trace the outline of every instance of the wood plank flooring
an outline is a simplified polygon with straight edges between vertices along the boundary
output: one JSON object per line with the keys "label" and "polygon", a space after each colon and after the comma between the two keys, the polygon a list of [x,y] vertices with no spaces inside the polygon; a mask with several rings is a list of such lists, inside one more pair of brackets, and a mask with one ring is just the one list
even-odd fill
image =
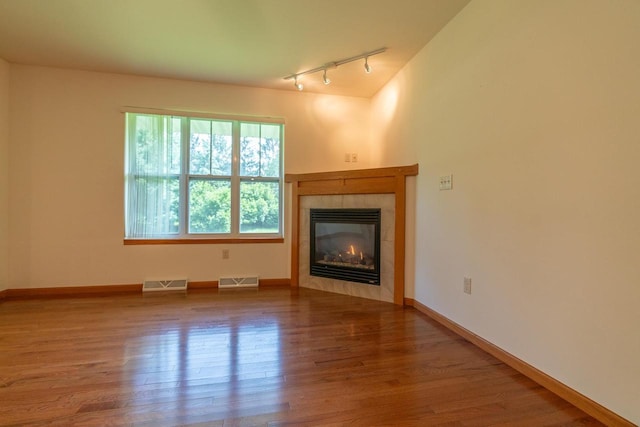
{"label": "wood plank flooring", "polygon": [[178,426],[386,426],[598,426],[597,421],[415,310],[363,299],[305,289],[215,290],[173,294],[134,295],[6,301],[0,303],[0,425],[59,426]]}

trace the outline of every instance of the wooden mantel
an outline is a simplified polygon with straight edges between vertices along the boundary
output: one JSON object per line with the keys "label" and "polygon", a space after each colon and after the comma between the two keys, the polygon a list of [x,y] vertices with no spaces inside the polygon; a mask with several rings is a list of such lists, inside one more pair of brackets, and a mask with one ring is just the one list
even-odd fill
{"label": "wooden mantel", "polygon": [[405,259],[405,225],[406,203],[406,177],[418,175],[418,164],[408,166],[328,172],[300,174],[285,174],[285,182],[292,184],[292,213],[291,286],[299,286],[299,251],[300,197],[314,195],[378,194],[395,194],[395,227],[394,250],[394,304],[404,305]]}

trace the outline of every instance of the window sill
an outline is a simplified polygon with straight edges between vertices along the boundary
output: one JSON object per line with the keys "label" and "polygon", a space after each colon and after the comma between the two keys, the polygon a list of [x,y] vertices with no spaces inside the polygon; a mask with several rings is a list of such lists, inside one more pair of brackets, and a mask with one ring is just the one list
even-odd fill
{"label": "window sill", "polygon": [[276,238],[263,238],[257,237],[255,238],[220,238],[212,239],[208,238],[198,239],[197,238],[191,239],[124,239],[124,245],[157,245],[180,244],[241,244],[284,243],[284,238],[280,237]]}

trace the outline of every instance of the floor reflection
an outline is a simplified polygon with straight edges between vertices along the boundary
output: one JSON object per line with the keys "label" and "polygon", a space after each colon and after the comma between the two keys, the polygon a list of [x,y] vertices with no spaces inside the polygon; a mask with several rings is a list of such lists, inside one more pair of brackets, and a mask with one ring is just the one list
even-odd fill
{"label": "floor reflection", "polygon": [[277,405],[280,401],[282,384],[281,361],[281,341],[279,324],[273,319],[234,319],[223,323],[210,323],[198,326],[187,326],[159,332],[153,331],[131,340],[126,347],[128,363],[124,383],[136,383],[138,391],[132,400],[131,406],[161,405],[164,413],[175,413],[177,422],[182,414],[188,414],[190,419],[199,414],[212,415],[223,412],[229,416],[240,416],[253,406]]}

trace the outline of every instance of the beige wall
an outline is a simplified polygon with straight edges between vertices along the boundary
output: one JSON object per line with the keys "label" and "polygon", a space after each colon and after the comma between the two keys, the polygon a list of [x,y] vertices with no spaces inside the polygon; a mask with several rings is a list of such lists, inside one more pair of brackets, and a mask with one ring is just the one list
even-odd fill
{"label": "beige wall", "polygon": [[10,77],[9,79],[10,65],[5,61],[0,58],[0,291],[8,288],[8,247],[9,211],[8,202],[9,152],[9,89]]}
{"label": "beige wall", "polygon": [[[286,244],[123,246],[123,155],[124,117],[120,112],[122,105],[235,114],[284,117],[286,121],[285,140],[285,167],[288,174],[370,166],[367,148],[370,100],[179,81],[25,66],[11,65],[11,185],[10,189],[11,249],[9,288],[19,288],[139,283],[146,278],[187,277],[193,281],[215,280],[221,275],[258,274],[263,278],[288,278],[290,261],[288,237],[289,223],[287,219],[287,239]],[[359,163],[344,163],[344,152],[360,151]],[[230,260],[221,260],[222,247],[230,248]]]}
{"label": "beige wall", "polygon": [[[186,275],[192,280],[213,280],[221,274],[253,272],[270,278],[289,277],[288,241],[281,245],[231,245],[231,260],[222,262],[220,245],[129,247],[122,246],[123,105],[286,117],[286,170],[292,173],[420,163],[420,176],[410,181],[409,231],[407,294],[632,421],[640,424],[640,331],[640,262],[640,170],[636,167],[640,156],[640,59],[636,41],[640,39],[640,4],[633,0],[474,0],[373,99],[371,139],[369,135],[369,100],[13,65],[0,63],[0,166],[10,161],[9,220],[4,203],[0,205],[0,234],[11,220],[9,288],[134,283],[150,276]],[[452,173],[454,190],[438,192],[438,176]],[[7,194],[6,168],[0,168],[0,199]],[[473,295],[462,293],[463,276],[473,277]],[[359,152],[359,164],[343,163],[344,152]],[[0,245],[0,287],[8,255]],[[9,80],[11,70],[9,114],[3,113]],[[11,117],[8,139],[6,120]]]}
{"label": "beige wall", "polygon": [[[474,0],[373,99],[375,161],[381,165],[420,162],[420,174],[416,180],[416,243],[410,255],[415,254],[415,299],[637,424],[640,423],[640,113],[640,2],[633,0],[604,1],[600,0]],[[453,174],[453,191],[438,191],[438,176]],[[462,293],[464,275],[472,278],[472,295]]]}

